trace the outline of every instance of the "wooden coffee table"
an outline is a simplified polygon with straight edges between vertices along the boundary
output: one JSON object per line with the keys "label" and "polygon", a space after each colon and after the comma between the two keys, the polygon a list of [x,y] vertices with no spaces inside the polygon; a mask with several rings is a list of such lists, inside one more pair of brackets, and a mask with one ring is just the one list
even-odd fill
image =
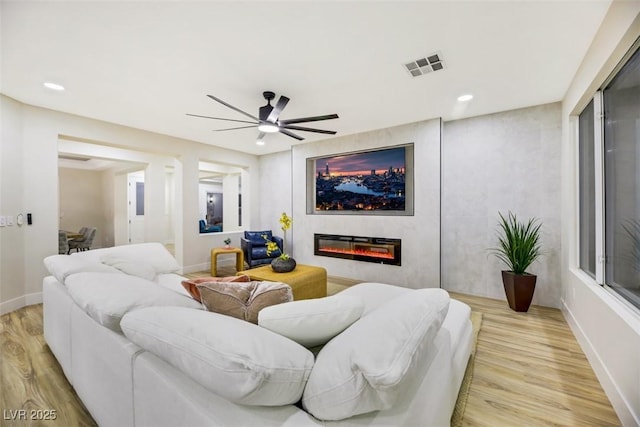
{"label": "wooden coffee table", "polygon": [[325,269],[321,267],[298,264],[293,271],[285,273],[278,273],[273,271],[270,265],[247,270],[237,273],[237,275],[246,274],[253,280],[262,281],[270,281],[286,283],[292,288],[294,300],[296,300],[327,297],[327,273]]}

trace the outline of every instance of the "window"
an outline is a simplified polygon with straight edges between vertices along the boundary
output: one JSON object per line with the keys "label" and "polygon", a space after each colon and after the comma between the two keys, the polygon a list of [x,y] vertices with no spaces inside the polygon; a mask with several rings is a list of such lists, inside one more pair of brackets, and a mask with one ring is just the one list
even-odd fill
{"label": "window", "polygon": [[579,211],[579,267],[594,278],[596,273],[595,214],[596,210],[595,197],[594,121],[594,104],[593,99],[579,117],[579,192],[580,196]]}
{"label": "window", "polygon": [[579,204],[579,267],[595,278],[598,283],[603,284],[640,309],[640,50],[639,39],[627,59],[580,115],[578,120]]}
{"label": "window", "polygon": [[604,123],[604,179],[605,196],[604,200],[605,212],[605,283],[640,309],[640,50],[638,50],[619,71],[603,91]]}

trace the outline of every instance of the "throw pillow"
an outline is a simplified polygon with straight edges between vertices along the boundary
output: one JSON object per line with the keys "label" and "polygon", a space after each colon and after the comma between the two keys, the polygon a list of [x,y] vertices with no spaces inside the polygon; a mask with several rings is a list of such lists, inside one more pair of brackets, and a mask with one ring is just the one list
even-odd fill
{"label": "throw pillow", "polygon": [[362,298],[354,296],[343,296],[339,294],[329,297],[288,302],[264,308],[258,314],[258,325],[291,339],[308,348],[324,344],[332,338],[340,333],[361,317],[364,307]]}
{"label": "throw pillow", "polygon": [[249,276],[245,275],[241,275],[237,276],[217,277],[206,277],[193,279],[183,280],[182,285],[193,298],[199,302],[201,302],[201,297],[200,292],[197,287],[198,284],[210,282],[250,282],[251,280]]}
{"label": "throw pillow", "polygon": [[293,301],[293,295],[290,285],[278,282],[266,282],[252,281],[247,283],[221,282],[207,282],[196,285],[201,295],[201,301],[207,310],[245,320],[257,325],[259,311],[263,308],[273,305]]}
{"label": "throw pillow", "polygon": [[391,408],[410,380],[416,376],[423,364],[428,362],[429,349],[447,314],[449,303],[449,293],[440,289],[422,289],[406,293],[387,302],[359,320],[326,344],[319,353],[304,391],[302,402],[305,409],[319,420],[340,420],[360,414]]}

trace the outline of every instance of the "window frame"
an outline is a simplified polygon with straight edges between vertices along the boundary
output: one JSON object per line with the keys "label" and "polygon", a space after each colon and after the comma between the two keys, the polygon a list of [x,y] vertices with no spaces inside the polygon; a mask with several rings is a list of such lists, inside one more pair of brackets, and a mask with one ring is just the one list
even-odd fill
{"label": "window frame", "polygon": [[[593,279],[597,285],[601,286],[617,299],[633,310],[636,315],[640,315],[640,307],[629,300],[619,289],[625,289],[625,287],[615,283],[607,283],[607,268],[613,268],[607,265],[606,200],[605,139],[604,91],[636,53],[640,53],[640,38],[635,42],[599,88],[591,99],[589,99],[583,109],[577,114],[574,127],[576,138],[576,163],[578,167],[576,175],[576,189],[577,195],[576,199],[577,225],[576,241],[577,245],[575,264],[580,272]],[[582,268],[580,259],[582,218],[580,212],[582,195],[580,178],[582,174],[579,168],[583,166],[580,161],[580,116],[589,106],[593,99],[594,128],[593,133],[594,153],[595,205],[595,240],[596,270],[595,277],[588,271]]]}

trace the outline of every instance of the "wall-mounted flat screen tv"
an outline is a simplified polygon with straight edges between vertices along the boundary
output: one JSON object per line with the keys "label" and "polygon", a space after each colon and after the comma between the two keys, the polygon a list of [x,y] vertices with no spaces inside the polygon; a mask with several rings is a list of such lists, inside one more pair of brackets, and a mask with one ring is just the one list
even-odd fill
{"label": "wall-mounted flat screen tv", "polygon": [[331,155],[307,159],[307,213],[316,214],[367,214],[390,215],[413,215],[413,143],[397,146]]}

